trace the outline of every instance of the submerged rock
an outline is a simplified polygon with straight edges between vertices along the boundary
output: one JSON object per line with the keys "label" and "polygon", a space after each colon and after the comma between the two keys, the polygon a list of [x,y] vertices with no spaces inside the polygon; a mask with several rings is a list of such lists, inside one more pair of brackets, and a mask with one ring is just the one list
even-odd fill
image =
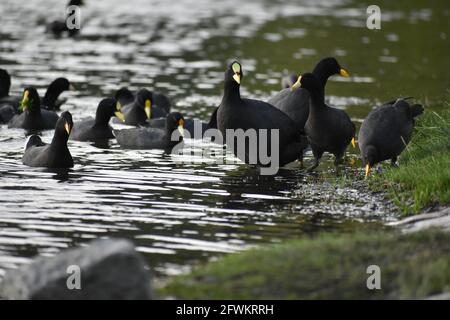
{"label": "submerged rock", "polygon": [[7,272],[0,286],[0,297],[7,299],[119,299],[151,299],[152,295],[149,276],[142,257],[136,252],[132,243],[126,240],[111,239],[94,241],[88,246],[64,251],[53,257],[38,257],[33,262],[18,269]]}

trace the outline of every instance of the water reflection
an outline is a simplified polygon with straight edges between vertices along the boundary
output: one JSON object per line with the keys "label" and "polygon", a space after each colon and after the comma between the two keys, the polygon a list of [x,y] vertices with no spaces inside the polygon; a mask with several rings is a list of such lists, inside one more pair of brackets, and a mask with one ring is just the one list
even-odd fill
{"label": "water reflection", "polygon": [[49,172],[53,173],[55,174],[51,177],[54,179],[59,181],[60,182],[64,182],[69,180],[69,174],[71,170],[72,169],[54,169]]}

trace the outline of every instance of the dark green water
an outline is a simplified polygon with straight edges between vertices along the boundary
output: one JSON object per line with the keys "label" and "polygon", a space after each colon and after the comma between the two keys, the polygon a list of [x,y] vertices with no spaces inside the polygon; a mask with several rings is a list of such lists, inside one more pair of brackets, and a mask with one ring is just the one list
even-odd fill
{"label": "dark green water", "polygon": [[[94,114],[97,103],[124,84],[133,89],[147,87],[168,93],[175,104],[174,108],[189,117],[205,120],[221,99],[223,72],[228,60],[236,57],[242,62],[245,76],[241,91],[243,96],[266,99],[278,90],[280,78],[285,69],[299,73],[309,71],[321,57],[335,56],[353,75],[350,79],[333,77],[327,86],[327,98],[330,104],[346,110],[358,125],[375,103],[402,96],[414,96],[428,107],[438,108],[450,85],[449,7],[446,1],[385,1],[380,4],[383,19],[381,30],[368,30],[365,25],[367,4],[357,1],[227,1],[223,3],[181,0],[169,5],[164,1],[91,1],[83,11],[82,36],[77,39],[54,39],[44,33],[45,22],[62,14],[60,0],[22,2],[3,0],[0,5],[0,67],[8,69],[13,77],[12,92],[19,94],[25,85],[36,85],[42,94],[47,83],[59,76],[67,76],[75,85],[78,91],[63,94],[69,99],[64,108],[71,111],[76,120]],[[171,157],[156,151],[122,151],[113,141],[108,149],[99,149],[85,143],[71,142],[69,146],[76,162],[75,168],[63,176],[21,165],[21,158],[26,138],[23,130],[12,130],[0,126],[0,277],[5,269],[17,267],[36,254],[52,255],[62,249],[100,237],[124,237],[133,240],[158,275],[178,273],[198,262],[220,254],[242,250],[248,247],[321,232],[351,232],[358,229],[380,227],[384,221],[393,219],[392,210],[378,197],[350,188],[342,188],[333,181],[331,161],[324,161],[317,175],[307,176],[296,166],[281,170],[277,176],[260,176],[257,170],[240,163],[227,165],[196,159],[189,164],[179,164]],[[361,170],[347,166],[348,177],[357,179],[362,175]],[[357,150],[350,150],[349,159],[357,159]],[[205,143],[195,148],[219,148]],[[53,132],[45,132],[44,141],[50,140]]]}

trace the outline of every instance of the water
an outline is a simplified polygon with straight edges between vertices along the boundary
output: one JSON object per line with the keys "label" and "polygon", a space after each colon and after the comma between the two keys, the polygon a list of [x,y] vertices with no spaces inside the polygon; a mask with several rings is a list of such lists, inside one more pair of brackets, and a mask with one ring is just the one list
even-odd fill
{"label": "water", "polygon": [[[83,23],[82,36],[78,39],[53,39],[44,33],[45,22],[62,15],[61,2],[56,0],[36,0],[22,3],[12,0],[1,0],[0,66],[9,70],[13,77],[12,92],[20,95],[23,86],[33,84],[43,94],[46,84],[58,76],[66,76],[75,84],[77,91],[63,94],[69,99],[64,109],[70,110],[76,120],[93,115],[99,100],[125,84],[132,89],[147,87],[166,92],[175,103],[174,109],[182,112],[188,117],[206,120],[221,98],[223,73],[227,60],[237,57],[242,62],[245,75],[241,90],[243,96],[265,99],[278,90],[280,77],[284,69],[302,72],[310,70],[320,57],[334,55],[353,74],[351,79],[333,78],[327,87],[327,98],[330,103],[346,110],[358,125],[374,104],[399,96],[413,95],[429,106],[441,101],[450,83],[448,28],[449,10],[444,2],[433,2],[433,8],[419,1],[409,1],[405,10],[387,1],[383,7],[382,31],[370,31],[365,28],[365,4],[349,1],[244,1],[231,0],[220,2],[179,0],[168,5],[166,1],[118,0],[91,1],[82,11]],[[21,159],[26,138],[24,132],[0,126],[0,276],[8,269],[27,262],[35,254],[52,255],[65,248],[101,237],[124,237],[132,240],[159,277],[184,272],[200,261],[253,246],[324,232],[344,232],[381,227],[384,221],[394,219],[392,208],[379,197],[353,188],[342,188],[334,180],[330,160],[320,166],[321,173],[308,176],[296,166],[282,170],[274,177],[261,176],[257,169],[241,164],[217,164],[195,158],[188,164],[180,164],[171,156],[158,151],[123,151],[113,140],[108,148],[101,149],[86,143],[70,142],[69,146],[76,163],[75,169],[57,173],[22,166]],[[356,179],[361,176],[361,170],[347,165],[347,176]],[[220,147],[206,142],[194,148],[215,149]],[[45,132],[42,140],[50,141],[53,132]],[[357,159],[356,151],[351,150],[348,160]]]}

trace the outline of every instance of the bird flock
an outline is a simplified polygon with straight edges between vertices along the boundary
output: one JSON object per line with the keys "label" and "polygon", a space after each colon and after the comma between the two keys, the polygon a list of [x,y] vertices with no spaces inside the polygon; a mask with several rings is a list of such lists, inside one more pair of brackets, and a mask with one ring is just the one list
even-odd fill
{"label": "bird flock", "polygon": [[[11,77],[6,70],[0,68],[0,123],[8,124],[8,128],[23,128],[29,136],[23,157],[23,163],[29,166],[55,168],[72,168],[74,163],[67,145],[68,140],[91,141],[101,144],[115,138],[122,149],[161,149],[171,153],[177,145],[183,147],[183,137],[198,139],[207,139],[227,145],[237,157],[246,163],[264,167],[268,165],[267,151],[277,156],[277,168],[297,160],[303,168],[303,157],[306,151],[311,150],[314,160],[307,170],[312,171],[317,168],[325,152],[334,155],[336,169],[342,163],[349,143],[356,147],[356,127],[345,111],[327,105],[325,101],[325,89],[328,78],[335,75],[349,78],[349,72],[341,66],[335,58],[329,57],[319,61],[311,73],[305,73],[299,77],[294,74],[285,74],[281,81],[283,89],[266,102],[252,99],[241,98],[240,85],[244,78],[243,66],[237,61],[231,62],[225,70],[223,96],[220,104],[213,112],[208,122],[184,118],[180,112],[171,112],[171,100],[163,94],[143,88],[134,93],[126,87],[118,89],[113,96],[100,100],[95,116],[73,123],[72,116],[69,111],[57,113],[66,101],[58,98],[63,91],[75,89],[66,78],[58,78],[49,85],[42,100],[34,86],[25,88],[21,97],[10,96]],[[374,165],[385,160],[390,160],[394,166],[398,157],[410,141],[415,119],[424,110],[421,105],[408,103],[410,98],[397,98],[373,109],[363,121],[358,134],[358,142],[366,178]],[[65,20],[56,20],[47,25],[47,31],[59,38],[65,34],[71,37],[77,36],[79,29],[69,29],[66,22],[71,13],[69,8],[83,6],[84,0],[68,0]],[[55,129],[51,144],[45,144],[38,135],[41,131]],[[113,117],[113,122],[135,127],[115,131],[109,124]],[[235,142],[236,135],[226,135],[230,132],[243,132],[241,141]],[[252,140],[248,132],[254,132],[256,137]]]}
{"label": "bird flock", "polygon": [[[225,143],[243,162],[265,166],[259,149],[269,150],[274,141],[266,138],[261,145],[263,131],[277,132],[276,150],[280,167],[298,160],[303,167],[303,155],[308,149],[312,151],[314,161],[306,170],[311,171],[317,168],[324,153],[334,154],[334,163],[337,168],[342,162],[349,143],[356,147],[356,129],[350,118],[344,111],[325,104],[325,88],[328,78],[334,75],[349,77],[348,72],[333,57],[320,60],[311,73],[305,73],[298,77],[290,75],[281,81],[285,87],[266,102],[252,99],[241,98],[240,85],[244,78],[243,66],[237,61],[230,62],[225,72],[223,94],[220,105],[214,110],[208,123],[184,118],[180,112],[171,112],[171,102],[166,95],[143,88],[134,93],[124,86],[115,92],[114,98],[105,98],[99,103],[95,116],[74,123],[70,111],[64,111],[58,116],[57,112],[65,101],[58,98],[63,91],[75,89],[66,78],[58,78],[49,85],[42,100],[34,86],[26,87],[21,97],[10,96],[11,77],[6,70],[0,68],[0,123],[7,123],[9,128],[22,128],[30,135],[23,156],[23,163],[28,166],[54,168],[70,168],[75,165],[67,145],[69,139],[81,141],[107,141],[115,138],[122,149],[162,149],[169,152],[182,141],[186,129],[192,139],[203,139],[206,130],[216,130],[224,136],[228,130],[257,131],[256,156],[247,151],[254,145],[244,138],[245,155],[239,153],[240,145],[226,139]],[[425,110],[421,105],[408,103],[409,98],[397,98],[373,109],[363,121],[357,138],[367,178],[373,165],[385,160],[390,160],[394,166],[399,155],[410,141],[415,118]],[[51,143],[45,144],[38,135],[41,131],[55,129]],[[109,125],[112,117],[114,121],[135,127],[116,131]],[[200,127],[200,135],[193,129],[196,125]]]}

